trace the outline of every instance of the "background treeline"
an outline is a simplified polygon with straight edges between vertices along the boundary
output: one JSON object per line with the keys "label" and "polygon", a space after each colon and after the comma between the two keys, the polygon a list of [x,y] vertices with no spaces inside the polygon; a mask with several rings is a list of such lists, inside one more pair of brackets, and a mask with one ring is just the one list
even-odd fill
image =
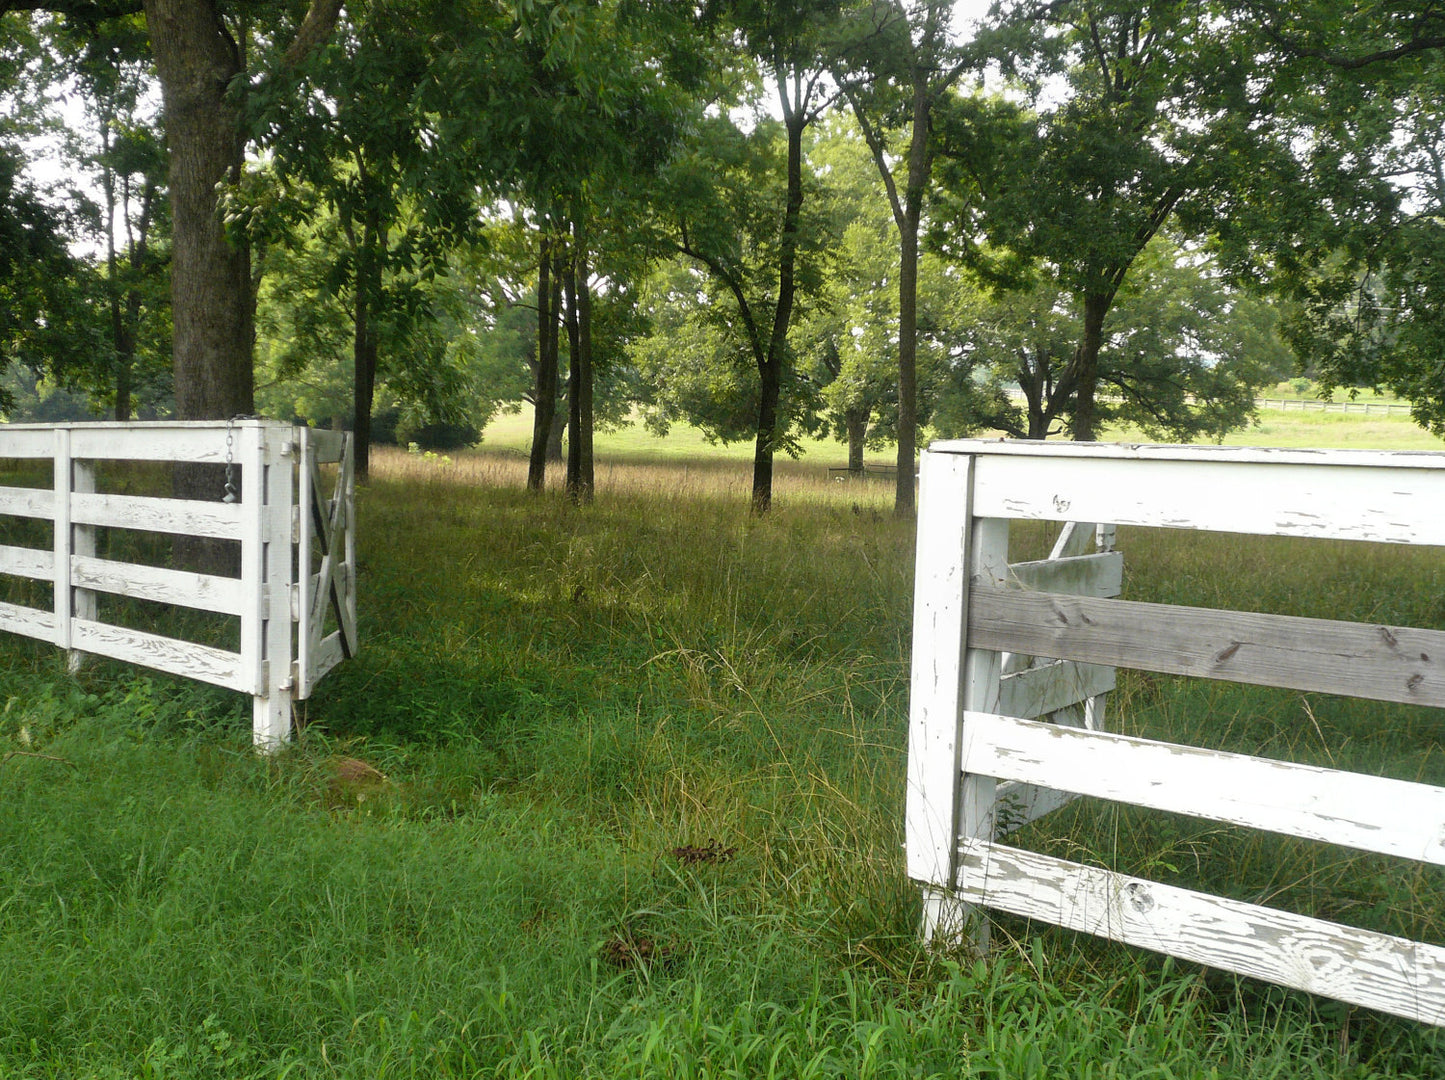
{"label": "background treeline", "polygon": [[1361,7],[1311,0],[1234,3],[1122,0],[999,1],[976,23],[939,0],[712,0],[694,5],[637,0],[383,0],[235,3],[219,0],[0,0],[0,416],[13,420],[261,413],[356,429],[363,472],[372,438],[440,444],[472,442],[498,409],[533,410],[532,486],[565,454],[568,489],[581,501],[592,497],[592,431],[639,414],[657,432],[685,420],[717,440],[754,442],[753,506],[771,504],[773,457],[806,434],[835,433],[860,468],[865,445],[898,447],[897,508],[911,510],[913,458],[922,433],[1091,437],[1120,420],[1166,440],[1217,437],[1248,422],[1257,388],[1304,369],[1325,387],[1383,386],[1412,401],[1418,422],[1445,433],[1444,12],[1396,0]]}

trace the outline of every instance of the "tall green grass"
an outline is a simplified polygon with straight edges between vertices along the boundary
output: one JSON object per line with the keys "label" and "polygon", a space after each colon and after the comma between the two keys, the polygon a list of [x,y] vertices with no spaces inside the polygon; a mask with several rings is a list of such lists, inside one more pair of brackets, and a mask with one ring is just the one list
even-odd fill
{"label": "tall green grass", "polygon": [[[913,528],[892,518],[887,491],[785,471],[776,511],[764,520],[746,517],[747,476],[709,464],[604,466],[598,505],[578,513],[557,493],[526,495],[514,455],[381,455],[360,499],[362,653],[321,682],[294,746],[270,759],[251,754],[244,699],[99,662],[72,681],[51,649],[15,638],[0,639],[0,1077],[136,1076],[721,1077],[1445,1076],[1445,1051],[1433,1031],[1003,919],[990,963],[924,953],[914,939],[918,901],[900,860]],[[1083,802],[1030,828],[1030,846],[1442,942],[1438,872]],[[1130,597],[1445,626],[1439,553],[1122,531]],[[1438,716],[1398,707],[1128,675],[1109,707],[1116,729],[1441,782]],[[1043,529],[1016,528],[1016,551],[1034,555],[1049,542]]]}

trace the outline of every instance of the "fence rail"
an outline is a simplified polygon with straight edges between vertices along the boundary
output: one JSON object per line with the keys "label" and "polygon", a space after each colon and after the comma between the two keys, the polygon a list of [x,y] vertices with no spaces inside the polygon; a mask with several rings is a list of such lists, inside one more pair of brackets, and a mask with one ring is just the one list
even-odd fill
{"label": "fence rail", "polygon": [[1257,401],[1258,407],[1286,411],[1309,411],[1389,415],[1397,414],[1410,415],[1411,407],[1408,403],[1356,401],[1326,401],[1315,399],[1276,399],[1262,398]]}
{"label": "fence rail", "polygon": [[1141,603],[1117,598],[1116,551],[1009,565],[1007,556],[1009,519],[1073,520],[1272,535],[1445,545],[1445,454],[962,442],[937,444],[924,454],[916,579],[906,832],[909,874],[925,888],[925,934],[969,932],[982,947],[988,926],[972,905],[1002,910],[1427,1022],[1445,1026],[1445,948],[1140,879],[1004,845],[996,837],[1079,794],[1445,866],[1445,788],[1129,737],[1046,713],[1058,697],[1021,698],[1007,688],[1010,669],[1049,671],[1079,692],[1112,685],[1114,666],[1445,707],[1445,631]]}
{"label": "fence rail", "polygon": [[[258,745],[271,747],[289,737],[292,702],[308,696],[318,678],[356,648],[354,501],[350,436],[257,419],[230,422],[30,425],[0,425],[0,460],[51,461],[51,488],[0,486],[0,517],[46,520],[53,526],[51,547],[0,544],[0,575],[53,583],[49,608],[0,601],[0,629],[47,641],[70,652],[73,665],[88,653],[137,664],[244,692],[254,697],[253,734]],[[201,500],[96,492],[96,463],[120,461],[223,465],[243,479],[235,502]],[[240,577],[101,557],[96,548],[100,527],[237,542],[240,550]],[[110,623],[100,617],[98,600],[103,594],[235,617],[239,622],[239,647],[231,649]],[[320,465],[336,465],[336,476],[327,495]],[[335,628],[325,631],[328,605]]]}

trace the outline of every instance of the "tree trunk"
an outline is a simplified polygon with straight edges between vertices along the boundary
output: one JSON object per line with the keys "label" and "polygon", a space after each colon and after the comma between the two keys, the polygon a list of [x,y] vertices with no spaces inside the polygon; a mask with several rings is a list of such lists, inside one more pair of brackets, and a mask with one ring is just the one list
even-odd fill
{"label": "tree trunk", "polygon": [[232,245],[225,236],[217,206],[217,185],[240,176],[244,146],[232,84],[242,69],[239,49],[224,26],[214,0],[143,0],[147,26],[161,88],[169,154],[169,189],[173,226],[171,264],[175,406],[179,419],[217,419],[250,413],[254,410],[253,337],[249,254],[244,245]]}
{"label": "tree trunk", "polygon": [[920,225],[923,201],[931,171],[929,132],[931,104],[926,73],[915,73],[911,138],[900,229],[898,404],[895,515],[912,518],[916,511],[915,483],[918,421],[917,386],[917,292]]}
{"label": "tree trunk", "polygon": [[569,367],[569,435],[566,486],[570,498],[576,506],[592,503],[595,492],[593,460],[590,292],[586,278],[588,273],[583,231],[574,228],[573,259],[568,263],[565,279],[568,312],[567,321],[571,357]]}
{"label": "tree trunk", "polygon": [[781,383],[787,337],[796,290],[796,262],[801,212],[804,197],[802,183],[802,136],[809,117],[799,108],[789,108],[784,75],[779,70],[776,75],[784,101],[787,144],[787,199],[780,239],[778,301],[766,355],[758,358],[760,383],[759,408],[753,475],[752,510],[760,516],[771,509],[773,469]]}
{"label": "tree trunk", "polygon": [[578,382],[580,426],[576,433],[579,444],[579,493],[583,503],[591,503],[595,496],[594,422],[594,374],[592,356],[592,321],[591,316],[590,269],[585,251],[579,252],[579,330],[580,346],[576,361],[582,373]]}
{"label": "tree trunk", "polygon": [[1083,334],[1072,365],[1076,396],[1073,431],[1075,441],[1092,442],[1097,438],[1097,419],[1096,396],[1098,359],[1102,343],[1102,327],[1112,302],[1112,295],[1092,293],[1085,296]]}
{"label": "tree trunk", "polygon": [[860,475],[864,473],[864,454],[869,410],[861,407],[847,409],[844,414],[848,443],[848,469],[851,474]]}
{"label": "tree trunk", "polygon": [[541,241],[537,295],[538,301],[537,366],[534,394],[534,422],[527,485],[529,490],[540,492],[544,489],[548,445],[554,421],[557,392],[557,350],[555,318],[552,306],[554,292],[551,280],[552,256],[550,239],[544,235]]}
{"label": "tree trunk", "polygon": [[355,470],[358,479],[369,477],[369,454],[371,438],[371,422],[379,348],[374,316],[381,293],[381,269],[378,251],[382,241],[377,211],[368,209],[357,253],[355,295],[353,354],[354,366],[354,405],[353,428]]}

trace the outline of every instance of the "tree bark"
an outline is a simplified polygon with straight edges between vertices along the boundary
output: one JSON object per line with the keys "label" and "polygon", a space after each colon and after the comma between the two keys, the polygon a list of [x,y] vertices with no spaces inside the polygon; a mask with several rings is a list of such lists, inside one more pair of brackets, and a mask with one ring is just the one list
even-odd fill
{"label": "tree bark", "polygon": [[1085,442],[1095,441],[1097,434],[1096,394],[1098,371],[1098,359],[1102,344],[1102,328],[1113,299],[1112,294],[1089,293],[1085,296],[1083,334],[1071,366],[1076,396],[1073,430],[1074,440]]}
{"label": "tree bark", "polygon": [[534,422],[527,485],[529,490],[539,492],[544,490],[548,443],[554,421],[557,392],[557,345],[551,276],[552,262],[551,240],[544,234],[540,247],[538,287],[537,369],[534,390]]}
{"label": "tree bark", "polygon": [[912,518],[916,511],[916,468],[918,416],[917,387],[917,308],[920,223],[924,197],[931,172],[929,133],[932,100],[926,73],[916,73],[913,88],[912,128],[900,227],[898,412],[895,502],[895,515]]}
{"label": "tree bark", "polygon": [[225,235],[217,209],[216,186],[240,176],[244,143],[231,84],[242,71],[240,51],[224,25],[214,0],[145,0],[144,9],[163,100],[169,158],[169,188],[173,225],[171,268],[175,405],[179,419],[221,419],[254,411],[254,386],[252,365],[253,327],[249,253],[244,244],[232,244]]}
{"label": "tree bark", "polygon": [[595,495],[593,456],[590,293],[584,231],[574,227],[573,259],[568,264],[565,282],[568,311],[568,330],[571,358],[569,369],[569,432],[566,486],[570,500],[577,505],[591,504]]}
{"label": "tree bark", "polygon": [[[378,216],[374,210],[368,210],[356,254],[353,355],[354,401],[353,430],[355,471],[358,479],[369,477],[369,454],[371,439],[371,423],[379,350],[378,336],[373,317],[381,291],[381,270],[378,248],[381,240]],[[362,169],[361,175],[364,184],[366,172]]]}
{"label": "tree bark", "polygon": [[759,407],[753,474],[752,507],[754,514],[766,514],[771,507],[774,460],[782,373],[785,357],[787,336],[796,294],[796,264],[803,199],[802,174],[802,136],[809,119],[801,101],[795,103],[789,99],[784,73],[778,69],[775,73],[782,99],[787,143],[787,199],[780,240],[777,306],[766,353],[758,358],[760,386]]}
{"label": "tree bark", "polygon": [[844,414],[848,443],[848,469],[851,474],[860,475],[864,473],[864,455],[869,409],[858,407],[847,409]]}

